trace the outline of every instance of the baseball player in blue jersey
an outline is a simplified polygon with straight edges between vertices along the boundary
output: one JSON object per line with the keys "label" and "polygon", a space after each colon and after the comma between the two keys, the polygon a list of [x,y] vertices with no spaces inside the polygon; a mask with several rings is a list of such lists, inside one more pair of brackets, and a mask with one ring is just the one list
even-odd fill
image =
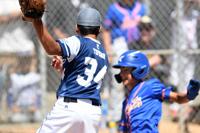
{"label": "baseball player in blue jersey", "polygon": [[105,17],[103,25],[106,31],[107,29],[108,33],[110,30],[111,41],[113,42],[109,42],[109,44],[114,43],[115,39],[122,37],[124,37],[125,41],[128,43],[129,43],[138,39],[139,37],[138,32],[139,32],[137,27],[139,24],[141,20],[141,17],[146,15],[147,13],[146,6],[138,0],[119,0],[110,5],[105,15]]}
{"label": "baseball player in blue jersey", "polygon": [[125,87],[128,91],[128,94],[126,98],[123,103],[122,115],[120,121],[119,130],[123,133],[158,133],[158,126],[162,113],[162,101],[167,100],[179,103],[185,103],[189,101],[194,99],[198,94],[200,86],[200,82],[196,80],[191,79],[187,88],[187,94],[176,93],[171,91],[173,87],[167,87],[162,83],[158,79],[154,78],[146,80],[143,78],[146,78],[149,72],[149,62],[145,54],[144,54],[139,51],[129,50],[121,55],[119,59],[117,64],[112,67],[121,69],[119,74],[115,75],[116,79],[119,83],[122,82]]}
{"label": "baseball player in blue jersey", "polygon": [[[140,32],[138,26],[141,20],[142,16],[146,15],[147,10],[145,4],[140,2],[139,0],[117,0],[117,1],[111,4],[106,12],[103,23],[103,30],[102,35],[106,51],[107,51],[111,65],[111,66],[117,62],[117,60],[122,53],[128,50],[128,45],[139,39],[141,37],[139,36]],[[104,85],[105,83],[105,90],[109,89],[110,93],[109,98],[109,117],[109,121],[118,121],[120,118],[120,113],[121,106],[117,104],[122,101],[124,96],[123,91],[123,86],[116,83],[115,79],[113,78],[112,78],[108,80],[105,80]],[[110,68],[109,69],[110,73],[109,73],[108,77],[114,77],[113,75],[118,72],[117,70]]]}
{"label": "baseball player in blue jersey", "polygon": [[100,91],[102,80],[107,70],[108,64],[107,54],[104,49],[102,44],[97,40],[97,36],[100,32],[101,18],[100,13],[96,9],[90,8],[85,8],[78,13],[77,20],[77,25],[76,29],[77,35],[67,38],[62,39],[54,40],[47,30],[46,26],[44,26],[41,19],[37,19],[23,18],[26,20],[32,22],[32,23],[43,46],[46,51],[49,55],[57,55],[62,56],[63,62],[63,76],[61,82],[57,91],[57,100],[53,108],[46,118],[41,126],[37,131],[37,133],[96,133],[98,130],[98,126],[100,121],[101,113],[101,104]]}

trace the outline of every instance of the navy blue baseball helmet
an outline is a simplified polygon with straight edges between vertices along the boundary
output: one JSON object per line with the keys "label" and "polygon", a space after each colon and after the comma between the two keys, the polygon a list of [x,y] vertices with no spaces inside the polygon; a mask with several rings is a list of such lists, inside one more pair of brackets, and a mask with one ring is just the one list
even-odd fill
{"label": "navy blue baseball helmet", "polygon": [[134,70],[132,72],[132,76],[136,79],[140,80],[145,78],[148,74],[150,69],[150,67],[148,59],[146,55],[139,51],[131,50],[127,50],[129,51],[124,52],[120,57],[117,64],[112,67],[117,68],[125,67],[134,68]]}

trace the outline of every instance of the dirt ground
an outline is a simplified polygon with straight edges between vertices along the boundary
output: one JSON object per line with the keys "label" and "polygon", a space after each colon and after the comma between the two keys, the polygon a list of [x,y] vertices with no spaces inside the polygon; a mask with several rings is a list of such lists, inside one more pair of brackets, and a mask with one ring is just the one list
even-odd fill
{"label": "dirt ground", "polygon": [[[31,123],[23,124],[16,124],[4,123],[0,122],[0,133],[35,133],[37,129],[40,125],[42,123],[35,123],[29,124]],[[168,117],[168,107],[167,105],[166,107],[164,103],[163,110],[164,110],[163,117],[160,123],[159,128],[160,133],[180,133],[178,132],[179,130],[178,123],[171,122]],[[53,105],[55,99],[55,95],[54,93],[50,95],[49,94],[46,100],[47,102],[48,100],[48,106],[46,106],[47,109],[45,110],[49,111]],[[190,133],[200,133],[200,125],[192,124],[190,124],[189,127]],[[108,129],[102,129],[98,132],[101,133],[110,133]],[[6,116],[7,114],[6,112],[9,110],[4,110],[1,113],[2,116]]]}
{"label": "dirt ground", "polygon": [[[179,133],[179,128],[178,123],[170,122],[172,121],[165,121],[167,120],[163,121],[165,120],[161,121],[159,129],[160,129],[160,133]],[[194,124],[189,124],[189,127],[190,133],[200,133],[200,125]]]}
{"label": "dirt ground", "polygon": [[[36,123],[38,124],[5,124],[1,123],[0,126],[0,133],[35,133],[37,128],[38,128],[40,124]],[[164,121],[165,120],[161,121],[159,128],[160,132],[161,133],[178,133],[178,124],[176,123],[171,122],[166,120]],[[190,123],[189,128],[191,132],[192,133],[200,133],[200,125],[191,124]],[[107,129],[101,129],[99,133],[109,133],[109,130]]]}

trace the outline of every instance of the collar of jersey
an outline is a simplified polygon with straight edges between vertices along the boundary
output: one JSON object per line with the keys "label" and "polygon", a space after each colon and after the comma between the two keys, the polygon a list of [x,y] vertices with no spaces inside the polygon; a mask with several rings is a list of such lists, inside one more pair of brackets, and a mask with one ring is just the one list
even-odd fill
{"label": "collar of jersey", "polygon": [[91,37],[83,37],[86,38],[91,39],[93,41],[99,44],[101,43],[97,40]]}

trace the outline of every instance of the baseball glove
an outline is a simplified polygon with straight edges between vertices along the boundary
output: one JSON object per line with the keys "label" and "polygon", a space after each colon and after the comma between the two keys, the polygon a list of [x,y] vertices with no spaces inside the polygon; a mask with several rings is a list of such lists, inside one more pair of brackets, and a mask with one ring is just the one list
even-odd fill
{"label": "baseball glove", "polygon": [[27,17],[36,19],[37,18],[41,18],[43,15],[45,10],[45,6],[46,4],[45,0],[19,0],[19,5],[20,3],[21,10],[24,16]]}

